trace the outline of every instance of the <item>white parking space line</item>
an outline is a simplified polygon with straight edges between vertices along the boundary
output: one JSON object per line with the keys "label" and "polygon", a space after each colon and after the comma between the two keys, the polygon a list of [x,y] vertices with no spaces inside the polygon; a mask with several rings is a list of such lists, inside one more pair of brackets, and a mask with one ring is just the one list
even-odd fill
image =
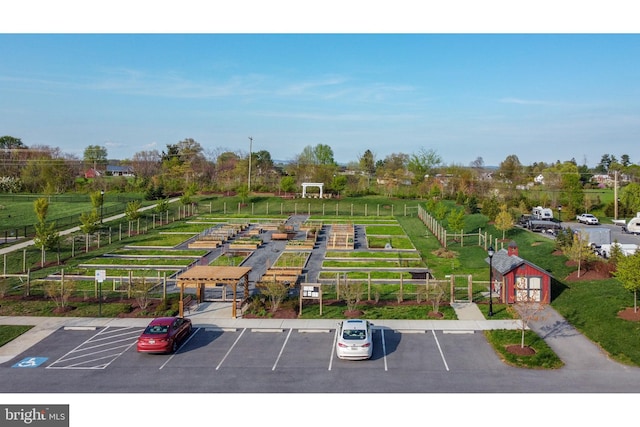
{"label": "white parking space line", "polygon": [[68,352],[48,366],[47,369],[104,369],[108,366],[121,355],[134,345],[142,329],[141,328],[129,327],[111,329],[106,327]]}
{"label": "white parking space line", "polygon": [[218,370],[224,362],[229,355],[240,339],[246,330],[246,328],[242,330],[242,332],[240,334],[229,349],[218,365],[217,365],[215,369]]}
{"label": "white parking space line", "polygon": [[289,331],[285,340],[283,344],[276,360],[272,368],[272,371],[274,371],[281,357],[285,347],[287,343],[292,332],[292,329],[289,329]]}
{"label": "white parking space line", "polygon": [[176,355],[196,334],[200,329],[201,328],[197,328],[180,346],[176,351],[176,352],[171,355],[167,360],[166,362],[162,364],[159,368],[159,370],[163,369]]}
{"label": "white parking space line", "polygon": [[337,346],[338,330],[340,328],[336,328],[334,335],[333,345],[332,346],[331,355],[329,363],[328,369],[330,372],[332,368],[332,364],[335,356],[336,344]]}
{"label": "white parking space line", "polygon": [[439,351],[444,364],[446,370],[449,371],[449,368],[444,355],[442,349],[438,340],[436,334],[435,330],[432,330],[432,333],[434,337],[435,341]]}
{"label": "white parking space line", "polygon": [[379,330],[381,333],[381,338],[382,342],[383,352],[384,365],[385,371],[388,371],[387,358],[386,345],[384,331],[383,329],[379,329]]}

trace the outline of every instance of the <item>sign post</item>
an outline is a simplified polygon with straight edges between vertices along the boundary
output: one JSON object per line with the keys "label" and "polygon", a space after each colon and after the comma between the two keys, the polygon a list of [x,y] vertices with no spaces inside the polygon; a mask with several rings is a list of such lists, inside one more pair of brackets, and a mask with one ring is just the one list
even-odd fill
{"label": "sign post", "polygon": [[301,283],[301,287],[299,307],[299,314],[302,315],[302,305],[304,299],[314,299],[319,300],[319,314],[322,315],[322,294],[321,283]]}
{"label": "sign post", "polygon": [[98,317],[101,317],[102,293],[102,284],[103,282],[106,278],[106,270],[96,270],[95,273],[95,279],[98,283],[99,285],[99,289],[98,298],[99,304]]}

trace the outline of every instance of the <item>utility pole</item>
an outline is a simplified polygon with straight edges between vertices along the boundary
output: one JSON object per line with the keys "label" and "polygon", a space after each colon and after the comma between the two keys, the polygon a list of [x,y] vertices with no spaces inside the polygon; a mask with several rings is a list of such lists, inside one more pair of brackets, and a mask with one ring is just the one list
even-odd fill
{"label": "utility pole", "polygon": [[250,193],[251,189],[251,175],[252,155],[252,142],[253,138],[251,137],[249,137],[250,143],[249,159],[248,168],[248,193]]}
{"label": "utility pole", "polygon": [[618,218],[618,170],[614,171],[614,219],[617,220]]}

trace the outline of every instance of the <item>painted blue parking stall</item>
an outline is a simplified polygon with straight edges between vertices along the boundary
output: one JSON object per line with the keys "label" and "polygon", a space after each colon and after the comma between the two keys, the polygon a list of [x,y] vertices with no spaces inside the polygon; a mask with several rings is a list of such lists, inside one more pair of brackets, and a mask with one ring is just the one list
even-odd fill
{"label": "painted blue parking stall", "polygon": [[35,368],[43,364],[48,358],[46,357],[27,357],[12,365],[13,368]]}

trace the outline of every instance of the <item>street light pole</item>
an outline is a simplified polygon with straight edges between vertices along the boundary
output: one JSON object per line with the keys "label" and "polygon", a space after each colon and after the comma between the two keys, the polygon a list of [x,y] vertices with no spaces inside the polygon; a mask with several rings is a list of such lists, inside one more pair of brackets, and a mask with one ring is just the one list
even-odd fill
{"label": "street light pole", "polygon": [[562,222],[561,217],[562,205],[558,205],[558,211],[560,225]]}
{"label": "street light pole", "polygon": [[103,221],[103,210],[104,194],[104,190],[101,190],[101,196],[100,213],[100,222],[102,225]]}
{"label": "street light pole", "polygon": [[251,190],[251,176],[252,156],[252,142],[253,138],[251,137],[249,137],[250,143],[249,159],[248,168],[248,190],[249,194]]}
{"label": "street light pole", "polygon": [[488,249],[489,263],[490,267],[489,282],[489,298],[490,296],[489,305],[489,309],[488,316],[491,317],[493,316],[492,298],[493,288],[493,280],[492,259],[494,254],[494,250],[492,246],[491,245]]}

